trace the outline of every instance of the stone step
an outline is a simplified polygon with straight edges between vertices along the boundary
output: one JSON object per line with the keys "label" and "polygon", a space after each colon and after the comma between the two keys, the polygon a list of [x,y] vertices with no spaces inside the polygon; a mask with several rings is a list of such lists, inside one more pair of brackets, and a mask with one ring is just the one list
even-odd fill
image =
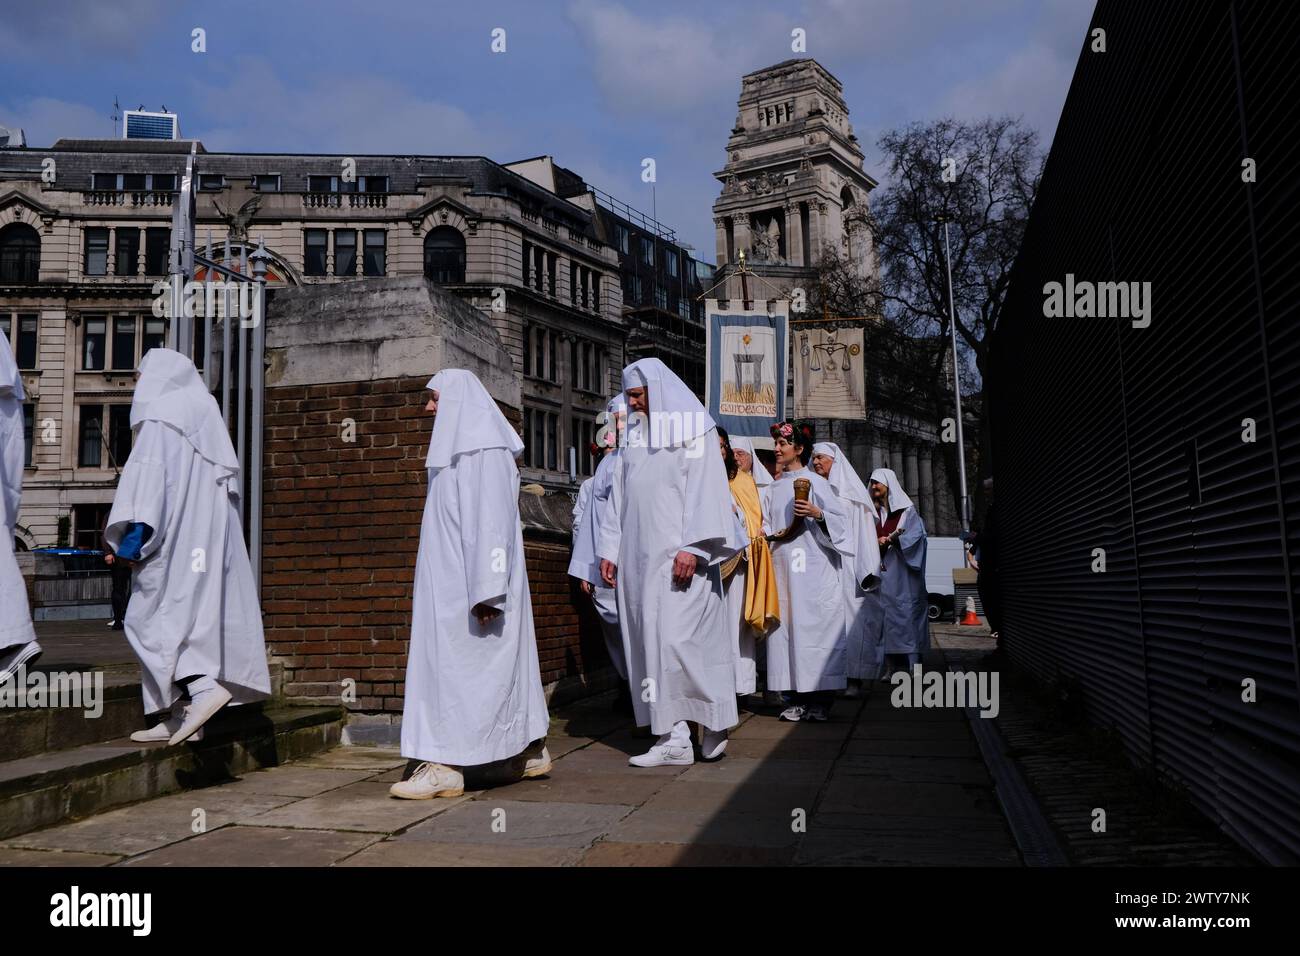
{"label": "stone step", "polygon": [[[342,707],[295,707],[250,705],[225,710],[210,721],[199,744],[136,744],[125,736],[0,762],[0,839],[99,813],[115,807],[182,790],[200,788],[257,769],[273,766],[339,745],[345,713]],[[139,702],[135,700],[138,727]]]}
{"label": "stone step", "polygon": [[[77,706],[70,706],[64,701],[55,706],[16,692],[11,700],[0,690],[0,763],[77,747],[116,740],[146,727],[138,665],[118,664],[75,666],[39,663],[32,671],[44,674],[48,685],[74,672],[82,680],[93,680],[99,672],[103,674],[102,697],[97,716],[87,711],[84,695]],[[283,682],[283,664],[274,661],[270,667],[273,706],[280,702]],[[32,678],[28,675],[28,689]]]}

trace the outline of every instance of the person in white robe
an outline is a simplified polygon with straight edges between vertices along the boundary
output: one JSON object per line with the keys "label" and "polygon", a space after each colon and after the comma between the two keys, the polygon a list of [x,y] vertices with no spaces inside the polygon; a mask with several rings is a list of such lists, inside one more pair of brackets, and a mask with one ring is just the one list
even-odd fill
{"label": "person in white robe", "polygon": [[883,662],[880,678],[887,681],[892,670],[917,665],[929,647],[928,598],[925,581],[927,534],[922,518],[892,469],[880,468],[872,472],[869,483],[877,541],[881,551],[880,586],[865,596],[863,604],[865,641],[872,657]]}
{"label": "person in white robe", "polygon": [[854,560],[842,562],[841,577],[845,598],[846,626],[846,670],[848,685],[844,696],[852,699],[862,696],[862,681],[878,678],[883,661],[877,659],[877,646],[867,642],[864,581],[868,589],[878,587],[880,552],[874,525],[874,509],[869,492],[844,452],[833,442],[814,443],[811,466],[814,471],[827,480],[841,501],[850,521],[850,535],[854,545]]}
{"label": "person in white robe", "polygon": [[[835,694],[847,686],[845,654],[846,622],[841,567],[855,559],[851,519],[829,482],[806,467],[814,444],[809,427],[787,421],[771,427],[781,474],[766,491],[764,532],[770,537],[780,606],[780,623],[767,637],[767,686],[772,691],[790,691],[791,705],[779,715],[783,721],[827,721]],[[808,501],[795,501],[794,482],[800,478],[810,481]]]}
{"label": "person in white robe", "polygon": [[647,753],[629,759],[633,766],[686,765],[694,762],[690,721],[702,726],[701,756],[708,761],[723,756],[729,728],[738,722],[732,640],[728,631],[719,565],[742,548],[723,462],[718,453],[716,426],[692,391],[658,359],[649,357],[625,368],[622,382],[631,415],[614,474],[611,496],[612,518],[602,526],[597,550],[605,583],[615,586],[637,724],[648,725],[659,738]]}
{"label": "person in white robe", "polygon": [[[104,536],[119,558],[134,565],[131,596],[124,620],[124,632],[141,664],[145,714],[170,710],[172,714],[151,728],[132,735],[134,740],[179,742],[197,737],[204,724],[225,706],[250,703],[270,697],[270,685],[259,602],[236,503],[241,490],[240,468],[218,406],[190,359],[171,349],[153,348],[141,362],[131,408],[132,448],[119,480]],[[181,707],[182,690],[192,701]]]}
{"label": "person in white robe", "polygon": [[608,402],[606,413],[609,420],[601,433],[606,442],[597,442],[601,457],[593,475],[581,484],[573,512],[573,549],[568,574],[579,580],[583,593],[591,598],[600,620],[607,650],[614,668],[623,682],[627,681],[626,654],[619,625],[617,601],[614,589],[607,586],[601,577],[599,559],[595,552],[599,527],[608,517],[612,477],[619,453],[618,438],[621,428],[617,421],[626,419],[626,404],[621,394]]}
{"label": "person in white robe", "polygon": [[390,788],[393,796],[412,800],[463,794],[465,768],[508,761],[512,774],[537,777],[551,771],[551,758],[544,744],[550,722],[540,675],[518,502],[519,476],[516,461],[525,446],[478,378],[465,369],[444,369],[429,379],[426,409],[435,417],[426,460],[428,487],[415,569],[412,620],[401,737],[401,755],[418,763],[410,777]]}
{"label": "person in white robe", "polygon": [[0,332],[0,535],[4,536],[0,543],[0,685],[27,664],[34,662],[42,652],[36,637],[30,613],[25,583],[15,557],[15,534],[21,498],[25,450],[23,415],[24,388],[7,336]]}

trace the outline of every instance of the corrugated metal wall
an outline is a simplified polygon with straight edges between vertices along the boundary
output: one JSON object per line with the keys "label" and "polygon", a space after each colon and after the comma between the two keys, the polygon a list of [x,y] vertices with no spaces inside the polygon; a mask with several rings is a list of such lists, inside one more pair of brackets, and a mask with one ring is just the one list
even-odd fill
{"label": "corrugated metal wall", "polygon": [[[1106,30],[1106,52],[1083,49],[1013,279],[990,382],[999,521],[1004,533],[1004,644],[1014,660],[1045,678],[1078,684],[1094,719],[1115,728],[1135,758],[1157,766],[1228,832],[1269,862],[1300,862],[1300,688],[1296,620],[1300,599],[1300,330],[1296,324],[1298,254],[1295,152],[1288,148],[1298,90],[1292,45],[1300,27],[1299,4],[1101,2],[1091,27]],[[1071,274],[1078,280],[1152,283],[1151,325],[1136,329],[1129,318],[1045,318],[1043,285]],[[1256,160],[1258,181],[1242,183],[1242,159]],[[1258,701],[1242,702],[1242,681],[1256,681]],[[1106,572],[1092,571],[1096,547],[1105,550]],[[1256,441],[1243,441],[1244,419],[1255,420]]]}

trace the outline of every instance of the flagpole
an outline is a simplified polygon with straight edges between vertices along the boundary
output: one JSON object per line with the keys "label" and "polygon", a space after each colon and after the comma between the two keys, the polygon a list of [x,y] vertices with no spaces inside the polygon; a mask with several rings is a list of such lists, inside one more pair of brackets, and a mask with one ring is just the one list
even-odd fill
{"label": "flagpole", "polygon": [[969,505],[964,447],[963,417],[960,384],[958,349],[952,279],[949,234],[949,216],[942,215],[935,218],[944,223],[945,257],[947,277],[955,404],[956,412],[956,432],[960,498],[960,515],[962,531],[967,534],[970,530],[969,521]]}

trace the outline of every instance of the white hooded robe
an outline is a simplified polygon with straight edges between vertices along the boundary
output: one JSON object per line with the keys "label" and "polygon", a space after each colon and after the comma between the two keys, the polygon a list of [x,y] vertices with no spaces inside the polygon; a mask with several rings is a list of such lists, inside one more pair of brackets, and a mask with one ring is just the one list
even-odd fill
{"label": "white hooded robe", "polygon": [[[845,663],[846,617],[840,567],[854,560],[850,520],[831,485],[807,467],[786,471],[767,488],[764,497],[764,533],[782,532],[798,519],[802,527],[793,536],[771,544],[781,616],[779,625],[767,636],[767,689],[803,693],[846,688]],[[806,477],[811,483],[809,500],[824,512],[825,531],[813,518],[797,519],[793,512],[794,493],[793,480]]]}
{"label": "white hooded robe", "polygon": [[0,543],[0,652],[31,642],[35,637],[24,581],[14,555],[15,528],[19,516],[24,464],[24,433],[22,404],[25,396],[21,378],[6,336],[0,333],[0,535],[4,536]]}
{"label": "white hooded robe", "polygon": [[237,509],[240,486],[239,466],[217,404],[205,387],[192,361],[171,349],[152,348],[142,361],[131,410],[134,444],[119,481],[104,538],[116,550],[131,523],[144,523],[152,529],[134,569],[131,596],[124,622],[124,633],[140,661],[145,713],[168,710],[180,695],[179,681],[202,676],[214,678],[232,694],[232,705],[268,698],[270,687],[259,602]]}
{"label": "white hooded robe", "polygon": [[[427,385],[440,393],[427,459],[428,486],[415,571],[411,635],[406,676],[400,751],[404,757],[456,767],[482,765],[512,758],[548,734],[549,718],[541,680],[518,503],[519,475],[515,461],[524,445],[479,380],[467,370],[449,369],[436,373]],[[481,627],[472,610],[479,603],[503,612]]]}
{"label": "white hooded robe", "polygon": [[[738,723],[732,638],[728,626],[718,565],[746,544],[736,538],[737,526],[724,464],[719,454],[716,426],[692,392],[659,359],[640,360],[624,370],[623,388],[648,387],[650,416],[634,415],[617,461],[611,491],[611,520],[602,525],[597,555],[618,565],[616,589],[636,721],[659,735],[668,734],[678,721],[694,721],[715,732]],[[673,561],[680,550],[697,555],[696,570],[686,589],[672,583]]]}
{"label": "white hooded robe", "polygon": [[927,546],[927,534],[923,521],[892,469],[883,468],[872,471],[871,480],[885,485],[889,490],[890,512],[903,510],[898,527],[900,534],[898,541],[881,555],[880,587],[866,596],[863,605],[865,645],[868,657],[876,662],[878,668],[883,668],[885,655],[924,654],[929,648],[928,597],[925,574]]}
{"label": "white hooded robe", "polygon": [[[878,676],[880,661],[876,660],[876,650],[867,637],[867,613],[864,607],[867,592],[861,586],[864,579],[877,577],[880,566],[880,550],[873,517],[874,509],[868,491],[845,454],[836,443],[822,442],[814,445],[813,453],[825,455],[833,460],[828,482],[840,500],[849,520],[849,535],[854,544],[854,560],[842,562],[841,573],[846,615],[846,674],[851,679],[873,679]],[[873,580],[872,587],[878,587],[878,582]]]}

